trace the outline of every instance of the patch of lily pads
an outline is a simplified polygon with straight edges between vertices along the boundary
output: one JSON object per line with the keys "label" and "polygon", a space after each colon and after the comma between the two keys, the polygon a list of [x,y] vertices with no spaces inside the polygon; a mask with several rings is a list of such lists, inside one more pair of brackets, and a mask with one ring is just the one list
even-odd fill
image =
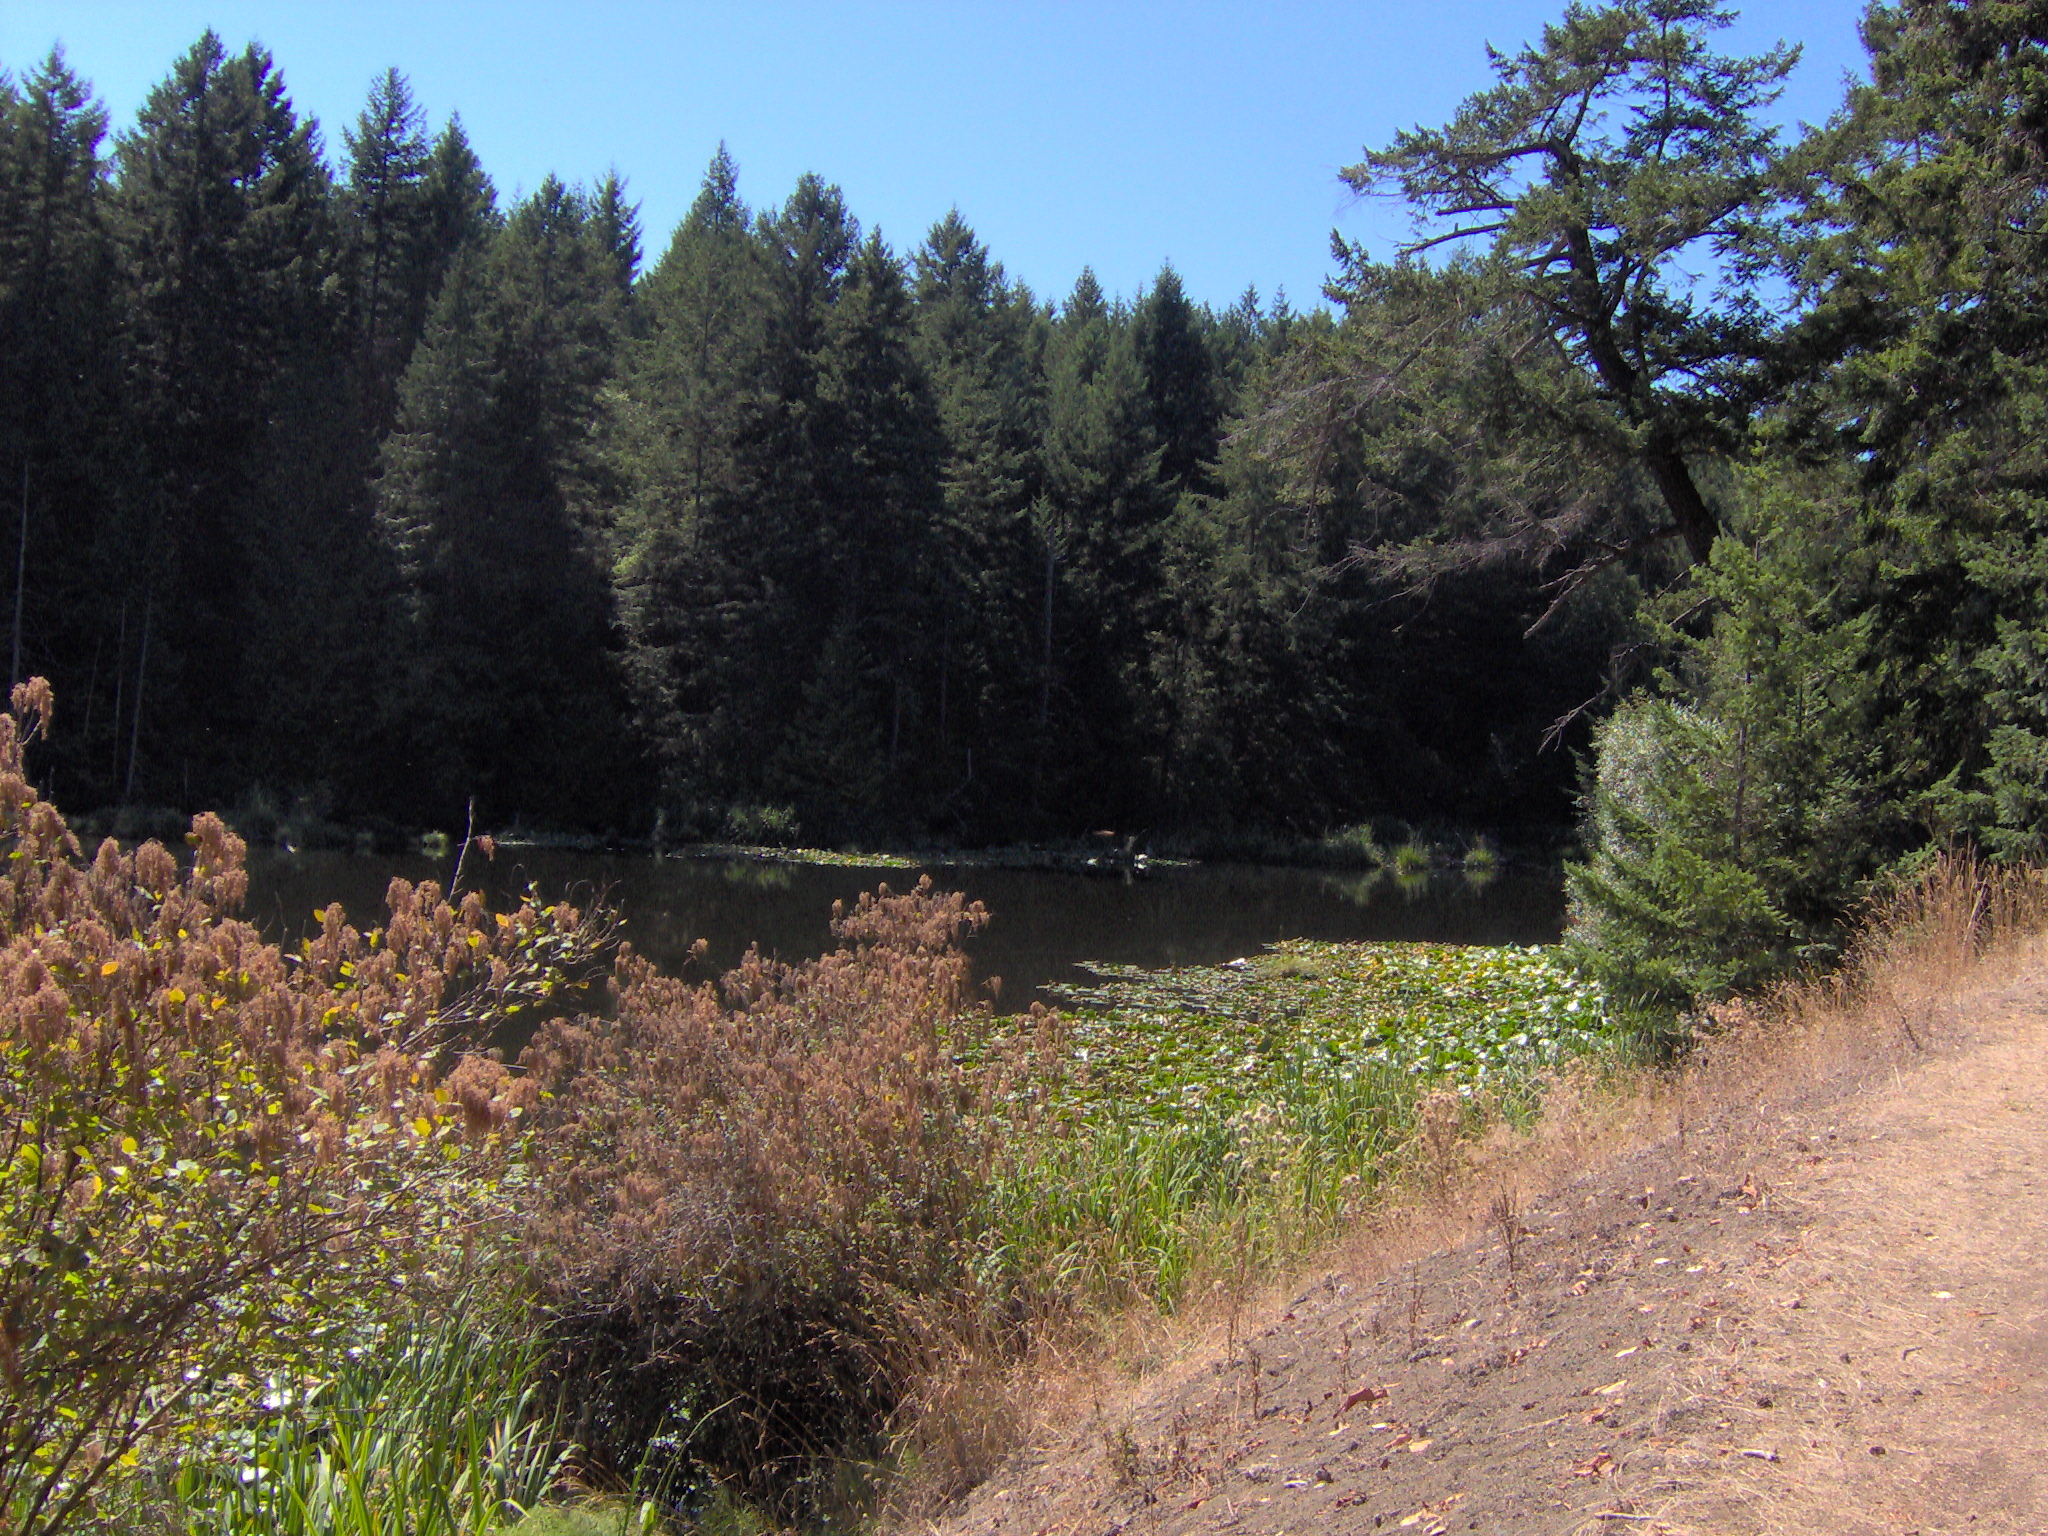
{"label": "patch of lily pads", "polygon": [[1218,966],[1163,970],[1091,964],[1099,984],[1058,988],[1082,1108],[1169,1122],[1225,1114],[1282,1097],[1304,1078],[1396,1073],[1472,1091],[1518,1083],[1607,1046],[1610,1028],[1601,990],[1572,971],[1554,951],[1537,947],[1287,941],[1257,955]]}
{"label": "patch of lily pads", "polygon": [[885,853],[722,843],[691,844],[672,851],[675,857],[734,862],[752,862],[776,865],[804,865],[821,867],[914,870],[926,867],[928,862],[907,856]]}

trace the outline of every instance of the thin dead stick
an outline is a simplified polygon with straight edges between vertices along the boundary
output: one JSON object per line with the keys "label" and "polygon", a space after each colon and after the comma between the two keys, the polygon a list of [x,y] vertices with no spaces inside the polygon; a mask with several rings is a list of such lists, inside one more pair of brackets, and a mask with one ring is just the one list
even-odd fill
{"label": "thin dead stick", "polygon": [[466,857],[471,845],[474,831],[474,796],[469,797],[466,829],[455,869],[449,885],[449,892],[451,896],[459,889]]}

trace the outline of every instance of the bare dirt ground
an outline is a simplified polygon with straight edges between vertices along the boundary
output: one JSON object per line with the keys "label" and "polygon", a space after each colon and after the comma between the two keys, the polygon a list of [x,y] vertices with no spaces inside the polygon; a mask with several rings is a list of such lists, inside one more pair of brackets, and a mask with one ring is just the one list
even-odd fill
{"label": "bare dirt ground", "polygon": [[1601,1157],[1523,1197],[1503,1181],[1464,1241],[1392,1266],[1369,1244],[1263,1316],[1194,1340],[1147,1377],[1070,1391],[1043,1416],[1056,1422],[942,1525],[953,1536],[1212,1532],[1645,1532],[2048,1532],[2048,970],[2033,963],[1971,999],[1937,1044],[1775,1095],[1767,1089],[1645,1149]]}

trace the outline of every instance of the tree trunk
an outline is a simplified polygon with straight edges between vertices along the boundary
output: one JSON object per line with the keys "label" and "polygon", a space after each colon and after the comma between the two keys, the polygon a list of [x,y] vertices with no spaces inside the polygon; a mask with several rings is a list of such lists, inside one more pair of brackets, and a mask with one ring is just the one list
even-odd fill
{"label": "tree trunk", "polygon": [[1704,564],[1710,556],[1712,545],[1719,531],[1718,519],[1704,500],[1683,457],[1676,450],[1659,450],[1647,456],[1647,465],[1695,564]]}
{"label": "tree trunk", "polygon": [[942,593],[942,622],[941,649],[937,704],[937,733],[942,756],[948,743],[948,714],[949,694],[951,603]]}
{"label": "tree trunk", "polygon": [[131,720],[131,735],[128,768],[123,791],[123,803],[132,805],[139,752],[139,738],[145,692],[146,668],[153,607],[153,589],[146,596],[137,663],[137,686]]}
{"label": "tree trunk", "polygon": [[129,609],[129,592],[124,584],[117,634],[117,644],[113,667],[116,678],[116,685],[111,732],[112,746],[109,763],[109,788],[120,779],[121,729],[124,707],[126,622]]}
{"label": "tree trunk", "polygon": [[22,468],[22,485],[19,534],[17,556],[17,572],[12,623],[11,672],[10,689],[22,681],[22,660],[23,604],[25,588],[25,564],[29,514],[29,464],[25,453]]}
{"label": "tree trunk", "polygon": [[1041,698],[1038,723],[1041,736],[1048,726],[1050,689],[1052,677],[1053,653],[1053,635],[1052,631],[1056,556],[1056,547],[1052,534],[1047,534],[1043,612],[1043,640]]}

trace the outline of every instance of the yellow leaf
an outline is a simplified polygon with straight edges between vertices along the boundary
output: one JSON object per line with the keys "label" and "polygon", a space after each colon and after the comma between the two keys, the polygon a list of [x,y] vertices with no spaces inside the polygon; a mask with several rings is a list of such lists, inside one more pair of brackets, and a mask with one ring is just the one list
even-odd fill
{"label": "yellow leaf", "polygon": [[123,1153],[131,1157],[138,1155],[140,1149],[136,1140],[131,1136],[124,1136],[120,1142],[120,1148]]}
{"label": "yellow leaf", "polygon": [[432,1134],[432,1125],[426,1117],[420,1116],[413,1123],[413,1127],[417,1134],[424,1138]]}
{"label": "yellow leaf", "polygon": [[115,975],[119,968],[119,962],[111,960],[104,963],[101,968],[100,974],[104,977]]}
{"label": "yellow leaf", "polygon": [[180,988],[172,988],[166,994],[166,1002],[172,1006],[181,1006],[186,1000],[186,993]]}

